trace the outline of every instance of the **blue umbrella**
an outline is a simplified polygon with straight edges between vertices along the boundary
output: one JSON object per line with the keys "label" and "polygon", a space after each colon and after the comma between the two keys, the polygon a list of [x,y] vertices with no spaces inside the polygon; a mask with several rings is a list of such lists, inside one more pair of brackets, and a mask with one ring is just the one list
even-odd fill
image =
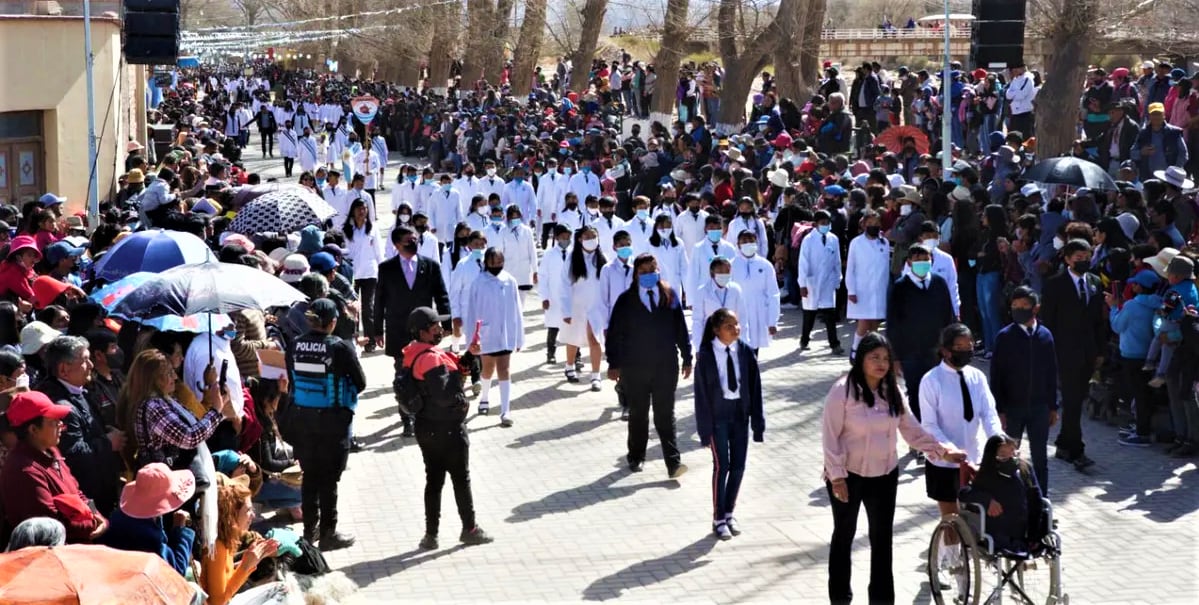
{"label": "blue umbrella", "polygon": [[114,307],[126,296],[140,285],[156,277],[156,274],[148,272],[137,272],[126,276],[117,281],[107,284],[93,292],[89,298],[100,305],[111,314]]}
{"label": "blue umbrella", "polygon": [[233,324],[232,320],[228,315],[220,313],[200,314],[184,316],[174,315],[166,315],[149,319],[134,319],[144,326],[152,327],[160,331],[175,332],[206,333],[216,333],[226,326]]}
{"label": "blue umbrella", "polygon": [[211,257],[211,253],[206,243],[197,236],[184,232],[155,229],[135,233],[121,240],[98,261],[95,267],[95,278],[110,281],[115,281],[137,272],[143,271],[156,273],[182,265],[203,262]]}

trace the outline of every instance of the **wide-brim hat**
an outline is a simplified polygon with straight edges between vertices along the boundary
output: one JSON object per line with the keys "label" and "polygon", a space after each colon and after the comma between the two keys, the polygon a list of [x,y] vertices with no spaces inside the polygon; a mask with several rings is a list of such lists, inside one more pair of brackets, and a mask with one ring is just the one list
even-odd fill
{"label": "wide-brim hat", "polygon": [[195,477],[190,470],[171,470],[166,464],[152,462],[139,470],[134,480],[125,485],[120,496],[120,509],[128,516],[139,519],[150,519],[158,517],[179,508],[194,495],[196,487]]}
{"label": "wide-brim hat", "polygon": [[787,187],[790,182],[789,175],[785,169],[781,168],[767,172],[767,178],[771,185],[778,187]]}
{"label": "wide-brim hat", "polygon": [[1176,166],[1171,166],[1164,170],[1153,171],[1154,177],[1164,182],[1175,186],[1181,189],[1190,189],[1194,188],[1194,183],[1191,179],[1187,179],[1185,170]]}
{"label": "wide-brim hat", "polygon": [[1169,247],[1161,249],[1155,256],[1144,259],[1142,259],[1144,263],[1151,267],[1160,277],[1165,278],[1169,264],[1179,253],[1177,249]]}

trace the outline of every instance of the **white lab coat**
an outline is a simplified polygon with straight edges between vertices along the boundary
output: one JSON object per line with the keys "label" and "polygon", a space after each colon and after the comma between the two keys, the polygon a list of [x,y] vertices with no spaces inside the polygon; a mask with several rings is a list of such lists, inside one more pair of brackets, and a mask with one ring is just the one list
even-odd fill
{"label": "white lab coat", "polygon": [[401,204],[405,204],[415,211],[420,200],[421,186],[418,182],[409,182],[405,179],[393,190],[391,196],[393,213],[399,208]]}
{"label": "white lab coat", "polygon": [[381,183],[379,179],[379,173],[384,164],[379,155],[374,149],[365,148],[356,153],[352,160],[352,168],[355,174],[363,174],[365,179],[364,186],[367,189],[376,190]]}
{"label": "white lab coat", "polygon": [[634,257],[643,253],[650,252],[652,247],[649,241],[650,236],[654,233],[654,223],[652,219],[642,220],[634,217],[623,227],[631,236]]}
{"label": "white lab coat", "polygon": [[478,181],[477,177],[470,177],[462,176],[454,180],[453,187],[458,191],[462,198],[464,206],[468,207],[475,194],[477,193],[477,185]]}
{"label": "white lab coat", "polygon": [[[588,224],[588,221],[583,212],[577,208],[573,210],[563,209],[559,211],[557,223],[565,226],[570,229],[572,234]],[[600,243],[602,249],[604,240],[601,233]],[[608,241],[608,248],[611,249],[611,239],[609,236]]]}
{"label": "white lab coat", "polygon": [[434,230],[436,234],[446,239],[451,237],[458,223],[465,221],[466,217],[465,210],[462,206],[460,194],[452,188],[448,191],[442,190],[432,196],[429,203],[430,217],[430,225]]}
{"label": "white lab coat", "polygon": [[496,176],[485,176],[478,179],[475,185],[475,193],[483,195],[485,199],[489,199],[492,193],[499,195],[502,199],[504,188],[506,184],[503,178]]}
{"label": "white lab coat", "polygon": [[831,232],[822,237],[818,230],[812,230],[805,238],[801,245],[798,263],[797,280],[799,287],[808,289],[808,295],[802,299],[803,310],[833,309],[836,305],[836,292],[841,282],[841,256],[838,238]]}
{"label": "white lab coat", "polygon": [[563,281],[563,308],[567,313],[563,318],[572,320],[560,331],[560,340],[565,344],[581,347],[588,347],[587,329],[589,325],[595,338],[602,343],[606,317],[601,319],[603,305],[600,302],[600,290],[599,271],[595,266],[595,253],[583,253],[586,274],[576,281],[572,281],[570,273],[570,254],[561,277]]}
{"label": "white lab coat", "polygon": [[585,205],[588,196],[601,197],[601,191],[599,179],[595,174],[579,172],[581,173],[572,174],[568,182],[567,191],[574,192],[577,196],[580,206]]}
{"label": "white lab coat", "polygon": [[[484,272],[482,264],[482,256],[476,261],[467,256],[463,256],[451,272],[451,276],[448,286],[448,293],[450,301],[451,316],[456,319],[464,319],[468,302],[467,298],[472,284]],[[468,327],[464,321],[463,326],[464,332],[469,330],[473,334],[473,325]]]}
{"label": "white lab coat", "polygon": [[602,268],[599,275],[600,289],[599,303],[600,307],[600,315],[603,321],[601,328],[605,331],[610,323],[612,310],[618,297],[629,289],[633,282],[635,273],[632,266],[632,258],[626,264],[619,259],[613,259]]}
{"label": "white lab coat", "polygon": [[762,219],[756,218],[745,219],[739,215],[729,222],[725,237],[729,241],[737,246],[740,233],[748,230],[756,234],[759,249],[765,250],[768,246],[768,242],[765,225]]}
{"label": "white lab coat", "polygon": [[473,231],[478,231],[482,232],[486,231],[490,224],[489,217],[482,215],[477,212],[472,212],[466,216],[465,221],[470,229]]}
{"label": "white lab coat", "polygon": [[680,238],[682,242],[685,256],[689,260],[697,244],[705,238],[705,222],[708,215],[706,211],[701,210],[694,215],[688,210],[678,214],[673,223],[676,236]]}
{"label": "white lab coat", "polygon": [[497,277],[485,272],[475,278],[471,284],[463,317],[464,332],[472,333],[477,322],[481,322],[480,335],[480,346],[484,355],[503,351],[514,352],[524,347],[524,329],[517,281],[506,271],[501,271]]}
{"label": "white lab coat", "polygon": [[[588,224],[596,229],[599,235],[600,248],[608,260],[615,258],[615,252],[613,238],[616,232],[623,230],[628,231],[628,223],[614,215],[610,217],[601,216]],[[634,255],[636,255],[636,248],[634,248]]]}
{"label": "white lab coat", "polygon": [[372,223],[372,233],[367,234],[363,228],[352,228],[353,238],[347,238],[345,243],[346,249],[346,256],[353,264],[354,280],[363,279],[377,279],[379,272],[379,264],[384,258],[383,244],[378,236],[379,231]]}
{"label": "white lab coat", "polygon": [[302,170],[308,172],[314,172],[321,158],[320,144],[313,136],[299,137],[297,150],[298,152],[297,158]]}
{"label": "white lab coat", "polygon": [[349,208],[354,200],[363,199],[368,210],[368,215],[373,224],[378,222],[374,199],[366,190],[350,189],[341,195],[341,206],[335,206],[339,211],[339,215],[333,219],[336,224],[342,224],[347,216]]}
{"label": "white lab coat", "polygon": [[501,194],[501,205],[506,209],[511,205],[516,205],[527,223],[535,223],[537,206],[536,194],[532,186],[527,180],[518,181],[514,180],[505,186]]}
{"label": "white lab coat", "polygon": [[497,246],[503,252],[505,259],[505,271],[514,277],[519,286],[533,286],[533,274],[537,264],[536,237],[531,228],[523,223],[514,228],[508,227],[503,230],[503,234]]}
{"label": "white lab coat", "polygon": [[890,278],[890,243],[883,237],[872,239],[863,233],[850,241],[845,276],[845,283],[848,296],[856,296],[857,303],[850,299],[847,308],[848,319],[881,320],[886,318],[886,306],[888,289]]}
{"label": "white lab coat", "polygon": [[561,329],[566,326],[563,320],[564,314],[563,301],[566,282],[560,278],[567,270],[571,254],[571,248],[563,250],[556,245],[543,253],[538,270],[538,282],[537,287],[538,293],[543,302],[549,302],[549,308],[545,310],[545,316],[544,320],[546,328],[557,328]]}
{"label": "white lab coat", "polygon": [[686,289],[688,293],[697,292],[700,286],[711,279],[710,272],[710,266],[712,259],[719,255],[732,260],[739,254],[736,248],[730,243],[722,239],[717,245],[714,252],[712,243],[705,237],[701,242],[692,247],[692,252],[688,266],[688,273]]}
{"label": "white lab coat", "polygon": [[280,155],[284,158],[296,158],[298,154],[298,147],[299,143],[296,134],[285,129],[280,129],[279,145]]}
{"label": "white lab coat", "polygon": [[650,251],[657,261],[659,269],[660,278],[681,294],[685,291],[684,278],[686,267],[686,260],[681,246],[671,245],[668,239],[664,239],[661,246],[651,247]]}
{"label": "white lab coat", "polygon": [[933,249],[933,255],[931,261],[931,273],[942,277],[946,282],[949,292],[952,306],[955,316],[960,316],[960,297],[958,283],[958,274],[954,258],[948,253],[938,247]]}
{"label": "white lab coat", "polygon": [[692,306],[692,331],[691,338],[693,350],[698,350],[706,321],[715,311],[721,308],[726,308],[737,314],[740,319],[745,313],[743,296],[741,288],[737,283],[731,281],[727,288],[720,288],[710,276],[702,282],[689,300]]}
{"label": "white lab coat", "polygon": [[538,210],[541,214],[541,223],[557,223],[557,214],[562,204],[562,197],[564,193],[564,184],[567,179],[557,172],[548,172],[539,179],[536,193]]}
{"label": "white lab coat", "polygon": [[780,314],[780,295],[775,271],[773,265],[760,255],[756,254],[748,259],[742,254],[738,254],[732,264],[732,274],[734,282],[741,287],[743,313],[739,316],[742,329],[742,337],[752,348],[759,349],[769,346],[772,339],[768,328],[777,327]]}

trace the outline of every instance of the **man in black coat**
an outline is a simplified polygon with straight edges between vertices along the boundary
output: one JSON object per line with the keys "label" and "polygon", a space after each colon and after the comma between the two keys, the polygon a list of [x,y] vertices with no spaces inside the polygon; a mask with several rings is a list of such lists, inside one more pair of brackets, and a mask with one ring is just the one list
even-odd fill
{"label": "man in black coat", "polygon": [[[408,227],[400,226],[391,231],[391,239],[398,252],[397,256],[380,264],[374,311],[374,321],[376,333],[386,335],[376,337],[376,345],[384,346],[386,355],[393,357],[397,377],[402,365],[402,350],[412,339],[407,327],[408,316],[418,307],[435,307],[439,315],[450,315],[450,307],[448,293],[439,265],[435,260],[417,255],[417,233]],[[401,413],[403,422],[403,437],[414,437],[411,415]],[[442,325],[447,331],[453,329],[448,321]]]}
{"label": "man in black coat", "polygon": [[1072,463],[1079,471],[1095,463],[1086,456],[1081,427],[1082,404],[1088,393],[1089,381],[1094,371],[1102,364],[1110,328],[1107,317],[1101,282],[1097,276],[1089,272],[1092,249],[1088,242],[1078,239],[1069,241],[1061,250],[1066,268],[1044,282],[1043,299],[1039,318],[1053,336],[1058,364],[1058,383],[1061,395],[1061,428],[1056,441],[1056,457]]}
{"label": "man in black coat", "polygon": [[906,384],[909,407],[917,419],[921,417],[918,396],[921,377],[940,362],[939,336],[944,327],[956,322],[951,297],[946,280],[931,271],[931,252],[921,244],[913,244],[908,250],[908,258],[901,275],[893,284],[888,295],[886,325],[887,335]]}
{"label": "man in black coat", "polygon": [[1106,130],[1097,138],[1086,142],[1085,145],[1096,145],[1098,153],[1099,165],[1108,171],[1113,177],[1118,174],[1120,164],[1126,160],[1131,159],[1132,149],[1139,132],[1139,125],[1129,117],[1129,107],[1122,101],[1112,105],[1109,110],[1109,124]]}

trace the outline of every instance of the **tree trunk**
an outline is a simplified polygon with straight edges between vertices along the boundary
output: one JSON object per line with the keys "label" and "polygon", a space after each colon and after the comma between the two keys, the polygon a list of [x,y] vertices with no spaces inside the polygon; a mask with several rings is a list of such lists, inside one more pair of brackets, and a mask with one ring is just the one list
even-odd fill
{"label": "tree trunk", "polygon": [[798,0],[798,10],[779,13],[777,20],[780,32],[779,39],[773,54],[775,77],[775,84],[779,98],[788,97],[796,101],[800,100],[799,94],[805,80],[801,62],[806,25],[804,21],[808,17],[807,12],[811,0]]}
{"label": "tree trunk", "polygon": [[491,31],[491,22],[494,5],[490,0],[467,0],[468,29],[467,28],[461,80],[463,89],[471,90],[482,75],[485,64],[484,56],[488,47],[488,36]]}
{"label": "tree trunk", "polygon": [[1083,80],[1094,32],[1093,14],[1089,0],[1064,0],[1061,12],[1048,31],[1045,47],[1053,50],[1046,58],[1045,71],[1049,76],[1035,98],[1035,131],[1037,142],[1037,155],[1042,158],[1055,157],[1070,152],[1077,137],[1078,91]]}
{"label": "tree trunk", "polygon": [[687,20],[689,8],[689,0],[668,0],[659,52],[653,62],[657,79],[651,104],[650,120],[666,124],[671,124],[675,97],[675,87],[683,54],[683,46],[687,40]]}
{"label": "tree trunk", "polygon": [[453,57],[453,45],[448,42],[458,39],[458,27],[461,21],[461,4],[454,3],[436,7],[433,12],[433,33],[428,56],[429,81],[428,86],[439,94],[444,94],[447,88]]}
{"label": "tree trunk", "polygon": [[717,27],[720,55],[725,74],[720,95],[720,106],[714,130],[719,133],[736,132],[744,126],[747,100],[755,76],[762,71],[780,39],[779,15],[784,15],[798,11],[800,0],[781,0],[776,15],[766,27],[740,49],[736,43],[738,0],[721,0],[717,16]]}
{"label": "tree trunk", "polygon": [[583,20],[578,49],[572,58],[573,68],[571,74],[571,89],[577,91],[585,91],[588,85],[587,76],[590,71],[591,63],[596,51],[606,11],[607,0],[586,0],[583,10]]}
{"label": "tree trunk", "polygon": [[512,95],[519,99],[527,96],[531,92],[535,69],[539,59],[546,22],[548,0],[526,0],[525,8],[517,45],[514,54],[513,68],[510,77]]}
{"label": "tree trunk", "polygon": [[489,82],[497,87],[500,85],[500,79],[503,68],[505,55],[505,44],[508,40],[512,13],[514,8],[515,0],[499,0],[491,14],[490,34],[487,39],[486,50],[483,55],[483,77]]}
{"label": "tree trunk", "polygon": [[820,53],[822,32],[827,8],[827,0],[809,0],[806,20],[804,24],[804,36],[800,59],[801,87],[797,97],[793,99],[801,105],[814,94],[819,85],[821,70],[821,57]]}

